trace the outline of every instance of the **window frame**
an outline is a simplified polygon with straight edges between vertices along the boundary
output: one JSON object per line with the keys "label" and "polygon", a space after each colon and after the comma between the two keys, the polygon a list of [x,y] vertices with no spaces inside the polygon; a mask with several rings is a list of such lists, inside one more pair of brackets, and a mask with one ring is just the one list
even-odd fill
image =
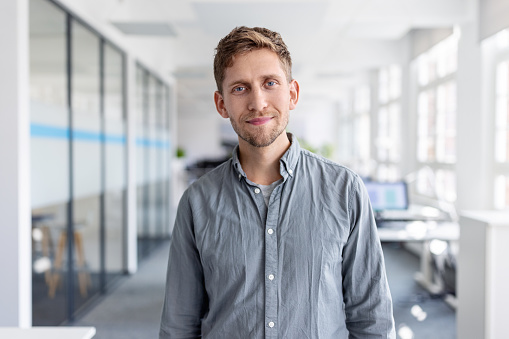
{"label": "window frame", "polygon": [[[415,111],[416,125],[416,133],[415,158],[417,166],[418,175],[416,189],[417,194],[428,196],[453,203],[457,200],[456,177],[457,147],[456,141],[457,131],[457,90],[454,91],[455,94],[453,99],[455,103],[454,110],[454,138],[455,142],[454,149],[454,159],[447,161],[438,158],[439,151],[438,148],[439,143],[438,122],[437,118],[442,114],[448,114],[439,112],[438,91],[441,86],[446,86],[449,84],[456,86],[456,81],[458,50],[459,36],[456,32],[442,40],[414,59],[416,75],[415,81],[416,91]],[[421,94],[434,92],[433,105],[434,109],[433,114],[433,120],[431,125],[432,133],[423,134],[420,132],[423,114],[420,106]],[[433,153],[433,157],[431,160],[428,155],[424,158],[419,156],[424,138],[432,141]],[[445,60],[452,62],[450,58],[456,58],[450,70],[441,76],[438,69],[440,62]],[[444,173],[451,174],[453,178],[448,188],[444,188],[444,183],[438,182],[437,177],[442,177]],[[422,76],[423,68],[429,73],[429,67],[434,67],[432,72],[434,72],[431,81],[429,75],[426,79]],[[424,118],[429,127],[430,123],[429,117]],[[455,46],[446,47],[446,43],[455,44]],[[455,56],[448,55],[451,51],[456,52]],[[441,56],[436,56],[441,52],[445,53]],[[425,147],[430,148],[428,143]],[[422,171],[425,168],[429,170]],[[424,130],[428,130],[427,126]]]}

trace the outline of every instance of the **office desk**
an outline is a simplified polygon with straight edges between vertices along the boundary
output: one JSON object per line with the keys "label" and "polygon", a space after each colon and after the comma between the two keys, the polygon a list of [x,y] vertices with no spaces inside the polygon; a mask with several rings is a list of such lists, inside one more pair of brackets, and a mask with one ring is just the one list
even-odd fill
{"label": "office desk", "polygon": [[404,242],[421,241],[423,242],[435,239],[447,241],[459,240],[459,224],[454,222],[432,221],[386,221],[378,228],[378,232],[381,242]]}
{"label": "office desk", "polygon": [[17,339],[92,339],[96,333],[96,329],[93,327],[38,327],[24,328],[4,327],[0,327],[0,338]]}
{"label": "office desk", "polygon": [[430,245],[432,240],[454,241],[459,240],[460,230],[459,224],[454,222],[430,221],[386,221],[383,226],[378,227],[378,234],[382,242],[423,242],[423,247],[420,259],[420,271],[415,274],[414,278],[420,285],[431,293],[437,294],[442,292],[442,286],[434,282],[433,269],[431,259]]}

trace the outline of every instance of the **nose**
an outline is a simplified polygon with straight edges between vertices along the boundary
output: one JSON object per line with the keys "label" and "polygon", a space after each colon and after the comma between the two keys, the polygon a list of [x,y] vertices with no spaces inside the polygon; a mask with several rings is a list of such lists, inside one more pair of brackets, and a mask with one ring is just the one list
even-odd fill
{"label": "nose", "polygon": [[252,111],[256,111],[260,112],[264,111],[267,106],[268,106],[267,102],[266,93],[264,93],[263,89],[259,88],[253,88],[251,91],[249,96],[248,109]]}

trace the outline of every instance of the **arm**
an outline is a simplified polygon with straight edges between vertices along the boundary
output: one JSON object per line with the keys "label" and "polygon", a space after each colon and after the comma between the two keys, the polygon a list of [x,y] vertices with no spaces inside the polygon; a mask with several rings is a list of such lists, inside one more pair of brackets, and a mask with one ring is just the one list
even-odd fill
{"label": "arm", "polygon": [[367,193],[364,186],[356,176],[352,186],[349,199],[350,235],[343,253],[343,289],[345,305],[346,323],[351,338],[395,338],[392,302],[386,276],[385,267],[381,245],[377,232],[373,214]]}
{"label": "arm", "polygon": [[203,272],[199,254],[195,242],[192,214],[188,198],[187,190],[179,204],[174,228],[171,241],[167,273],[167,281],[160,330],[159,339],[180,338],[201,338],[201,320],[207,309],[207,296],[204,285]]}

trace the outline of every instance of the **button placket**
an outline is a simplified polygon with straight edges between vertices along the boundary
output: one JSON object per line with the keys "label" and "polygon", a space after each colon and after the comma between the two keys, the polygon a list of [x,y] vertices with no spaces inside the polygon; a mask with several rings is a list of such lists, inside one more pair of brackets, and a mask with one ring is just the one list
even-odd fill
{"label": "button placket", "polygon": [[266,325],[265,338],[277,338],[278,333],[276,324],[278,317],[277,311],[278,307],[278,286],[277,281],[275,278],[278,273],[278,251],[277,234],[276,230],[279,214],[279,195],[281,191],[279,187],[276,187],[273,193],[273,197],[274,199],[268,208],[266,221],[265,246],[265,321]]}

